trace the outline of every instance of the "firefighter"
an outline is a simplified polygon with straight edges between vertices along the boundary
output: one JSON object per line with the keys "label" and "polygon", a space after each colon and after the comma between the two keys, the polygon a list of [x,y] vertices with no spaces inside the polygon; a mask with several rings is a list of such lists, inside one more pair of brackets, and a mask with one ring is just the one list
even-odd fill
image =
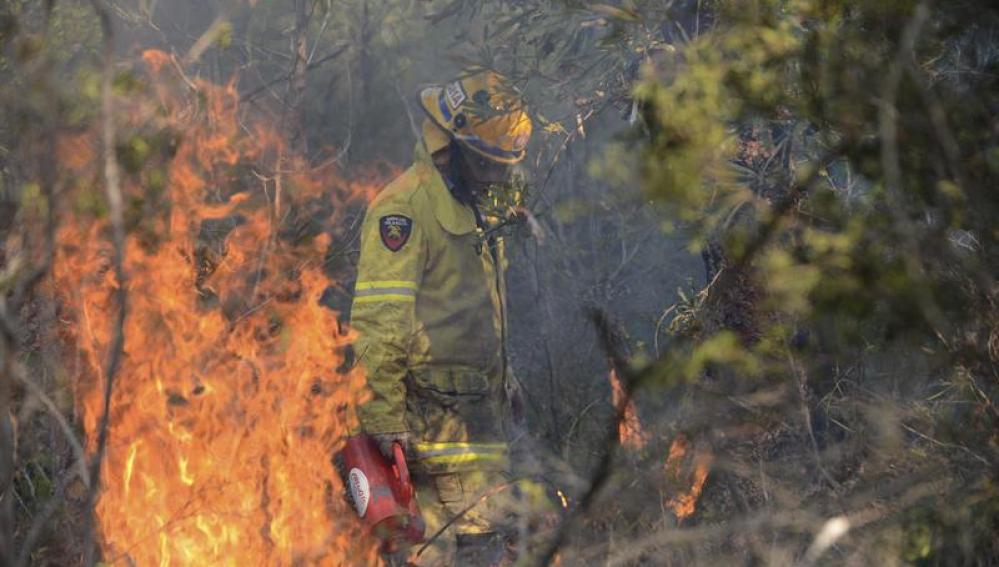
{"label": "firefighter", "polygon": [[533,126],[517,93],[500,75],[486,70],[420,93],[420,103],[426,114],[413,165],[381,191],[369,206],[362,228],[360,260],[351,317],[357,336],[353,351],[366,373],[371,398],[358,409],[361,425],[390,460],[393,442],[401,443],[416,474],[417,499],[427,524],[428,536],[453,519],[450,528],[417,557],[409,559],[419,565],[504,565],[512,561],[507,438],[514,386],[507,368],[505,263],[501,239],[492,232],[480,205],[486,195],[511,180],[512,167],[523,159]]}

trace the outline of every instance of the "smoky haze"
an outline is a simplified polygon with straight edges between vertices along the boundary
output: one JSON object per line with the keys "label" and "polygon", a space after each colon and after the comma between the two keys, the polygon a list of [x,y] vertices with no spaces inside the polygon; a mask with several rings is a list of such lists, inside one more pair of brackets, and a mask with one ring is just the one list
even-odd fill
{"label": "smoky haze", "polygon": [[[288,142],[283,151],[302,157],[317,170],[335,171],[338,178],[372,180],[368,196],[409,165],[424,116],[416,95],[423,86],[446,83],[468,70],[487,65],[511,76],[525,92],[536,130],[525,164],[526,203],[535,218],[507,237],[510,359],[527,401],[527,436],[518,439],[520,468],[539,477],[563,498],[585,489],[590,472],[605,452],[598,442],[615,420],[609,354],[594,322],[593,313],[607,313],[634,356],[651,358],[668,341],[663,310],[677,299],[677,289],[694,290],[704,278],[700,260],[689,253],[682,230],[664,231],[665,211],[650,204],[634,182],[601,182],[591,165],[600,158],[606,145],[634,128],[636,107],[626,94],[639,62],[626,57],[615,75],[573,73],[598,95],[580,99],[565,95],[561,69],[525,69],[519,57],[487,46],[493,15],[472,6],[435,2],[356,1],[210,2],[181,0],[108,5],[114,35],[116,87],[142,97],[166,86],[146,75],[151,63],[189,98],[190,113],[214,107],[207,85],[235,89],[236,119],[248,135],[258,123],[268,124]],[[280,235],[293,240],[328,233],[333,238],[323,266],[329,282],[322,303],[338,313],[340,330],[346,330],[357,255],[357,229],[365,207],[355,201],[329,206],[310,204],[289,210],[291,227]],[[200,309],[219,310],[235,323],[255,310],[247,290],[228,293],[206,283],[234,252],[232,236],[253,222],[240,212],[200,222],[194,249]],[[60,3],[50,17],[65,49],[55,49],[58,82],[70,92],[85,83],[98,96],[101,38],[98,18],[81,3]],[[269,201],[268,186],[281,172],[263,163],[275,157],[264,153],[259,164],[242,157],[234,173],[211,173],[206,179],[206,202],[223,203],[240,191],[255,193],[260,182]],[[650,412],[645,427],[665,431],[670,428],[670,402],[659,399],[637,413]],[[140,168],[144,141],[126,137],[118,157],[126,167]],[[580,30],[572,40],[581,54],[592,48],[605,30]],[[165,151],[194,142],[195,130],[166,131],[173,137]],[[79,541],[69,541],[66,547],[52,552],[54,557],[78,549]],[[171,403],[184,404],[187,394],[171,394]],[[87,539],[90,525],[76,526]],[[40,533],[28,535],[28,549]],[[144,214],[152,212],[152,201],[143,206]]]}
{"label": "smoky haze", "polygon": [[[545,132],[539,123],[525,168],[530,180],[529,203],[543,229],[541,240],[522,230],[508,242],[511,358],[515,371],[528,392],[531,431],[546,449],[586,468],[598,454],[586,440],[601,433],[612,416],[608,363],[588,311],[602,308],[620,321],[630,340],[653,355],[656,341],[668,341],[661,312],[676,301],[678,288],[692,295],[705,279],[700,259],[689,253],[687,239],[680,230],[664,231],[665,211],[650,207],[635,184],[612,186],[595,178],[588,166],[629,127],[632,109],[626,102],[593,109],[558,96],[557,91],[536,78],[525,84],[531,109],[549,120],[559,119],[570,134]],[[306,2],[305,46],[307,71],[297,111],[302,114],[304,149],[316,161],[334,156],[345,175],[379,165],[408,166],[423,113],[415,99],[422,86],[446,82],[472,66],[482,65],[482,35],[489,22],[476,10],[449,18],[440,16],[444,3],[345,2],[326,10],[323,2]],[[242,113],[271,115],[291,129],[296,98],[292,79],[299,3],[250,5],[240,2],[211,3],[181,1],[154,3],[147,23],[127,27],[119,41],[119,54],[125,59],[149,48],[167,49],[182,59],[220,17],[229,26],[186,72],[222,84],[234,78],[243,97]],[[516,72],[516,64],[495,53],[492,63],[505,72]]]}
{"label": "smoky haze", "polygon": [[[523,94],[535,133],[513,184],[482,199],[488,219],[518,210],[501,229],[507,258],[508,357],[526,405],[526,426],[513,430],[513,471],[525,512],[516,519],[526,562],[541,565],[997,565],[999,357],[995,186],[999,183],[999,12],[976,2],[625,0],[594,2],[527,0],[16,0],[0,3],[0,542],[0,565],[379,564],[379,551],[351,510],[332,457],[359,430],[356,409],[369,393],[350,344],[360,339],[350,324],[364,213],[375,196],[412,163],[425,117],[417,93],[480,69],[498,70]],[[411,282],[376,277],[368,291],[411,299]]]}

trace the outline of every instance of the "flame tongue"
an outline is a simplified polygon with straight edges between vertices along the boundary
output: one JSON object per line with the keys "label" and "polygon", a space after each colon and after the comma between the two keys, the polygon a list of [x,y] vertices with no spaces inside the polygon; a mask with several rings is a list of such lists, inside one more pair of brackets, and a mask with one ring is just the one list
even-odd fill
{"label": "flame tongue", "polygon": [[[329,564],[376,561],[374,546],[360,538],[338,494],[342,488],[329,459],[354,423],[349,408],[363,389],[363,377],[356,372],[335,373],[343,358],[337,354],[347,338],[338,331],[334,315],[317,302],[328,282],[320,270],[329,239],[322,236],[294,247],[277,236],[282,203],[326,198],[320,189],[337,187],[339,199],[352,199],[370,191],[307,168],[302,160],[283,158],[279,173],[264,176],[259,165],[284,154],[280,136],[258,123],[249,135],[237,120],[237,93],[232,82],[224,87],[199,82],[200,111],[171,81],[167,55],[153,50],[144,54],[157,104],[122,102],[129,126],[180,132],[175,153],[157,167],[146,167],[125,191],[142,213],[127,242],[128,307],[123,361],[115,381],[101,491],[96,511],[106,560],[145,565],[190,564],[232,565]],[[74,345],[69,361],[78,360],[77,402],[92,451],[102,411],[103,371],[115,313],[111,292],[117,284],[107,267],[108,247],[103,220],[78,215],[62,224],[54,273],[56,291],[64,297],[68,337]],[[156,182],[150,175],[164,178],[162,200],[170,213],[141,209]],[[62,162],[83,172],[99,160],[77,158]],[[63,145],[67,152],[90,151],[86,142],[76,138]]]}
{"label": "flame tongue", "polygon": [[[621,414],[621,418],[618,424],[618,438],[622,446],[635,450],[642,450],[648,442],[648,435],[643,429],[633,400],[625,398],[624,388],[618,375],[616,369],[612,368],[609,375],[612,391],[612,404]],[[623,403],[625,407],[620,407]]]}
{"label": "flame tongue", "polygon": [[666,506],[672,511],[679,521],[693,515],[715,456],[707,446],[695,447],[693,451],[689,451],[690,444],[685,435],[680,434],[672,441],[665,466],[668,481],[675,489],[666,501]]}

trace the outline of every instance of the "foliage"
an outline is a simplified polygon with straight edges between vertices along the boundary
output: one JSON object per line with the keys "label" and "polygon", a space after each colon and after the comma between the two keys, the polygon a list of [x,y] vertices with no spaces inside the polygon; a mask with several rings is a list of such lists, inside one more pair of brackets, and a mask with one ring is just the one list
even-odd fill
{"label": "foliage", "polygon": [[[754,408],[768,435],[781,434],[777,421],[804,405],[806,442],[816,451],[810,469],[819,479],[808,509],[835,516],[846,505],[848,519],[863,514],[846,503],[877,479],[926,487],[928,477],[945,483],[917,497],[874,496],[896,510],[839,553],[872,559],[879,553],[862,545],[913,512],[924,519],[903,529],[903,540],[888,546],[907,560],[942,562],[995,556],[994,544],[978,526],[994,523],[994,515],[968,521],[960,545],[944,536],[951,512],[998,500],[994,487],[997,378],[995,256],[996,172],[986,158],[997,150],[992,124],[996,105],[994,42],[983,40],[995,32],[999,15],[972,4],[801,2],[721,3],[718,25],[683,49],[678,58],[669,53],[646,62],[636,93],[648,131],[630,143],[645,154],[640,180],[649,193],[667,202],[704,243],[718,242],[705,256],[721,255],[721,269],[701,309],[701,336],[666,352],[649,381],[670,384],[691,376],[691,364],[703,371],[704,388],[732,394],[785,392]],[[732,456],[737,471],[744,447],[765,443],[762,435],[714,441]],[[722,402],[710,426],[723,428],[744,421]],[[766,370],[754,374],[731,360],[754,359]],[[873,427],[882,440],[871,447],[863,435]],[[807,487],[784,476],[785,488],[799,493]],[[741,342],[731,342],[730,329],[747,330]],[[733,325],[732,312],[750,322]],[[729,352],[719,358],[719,343]]]}

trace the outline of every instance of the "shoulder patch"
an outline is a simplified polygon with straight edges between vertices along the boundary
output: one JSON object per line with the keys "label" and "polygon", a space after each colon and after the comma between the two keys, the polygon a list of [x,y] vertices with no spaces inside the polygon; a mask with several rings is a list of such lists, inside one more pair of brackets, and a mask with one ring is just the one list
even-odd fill
{"label": "shoulder patch", "polygon": [[401,249],[407,242],[410,236],[412,228],[412,219],[403,215],[394,214],[382,216],[379,221],[380,235],[383,243],[390,251],[395,252]]}

